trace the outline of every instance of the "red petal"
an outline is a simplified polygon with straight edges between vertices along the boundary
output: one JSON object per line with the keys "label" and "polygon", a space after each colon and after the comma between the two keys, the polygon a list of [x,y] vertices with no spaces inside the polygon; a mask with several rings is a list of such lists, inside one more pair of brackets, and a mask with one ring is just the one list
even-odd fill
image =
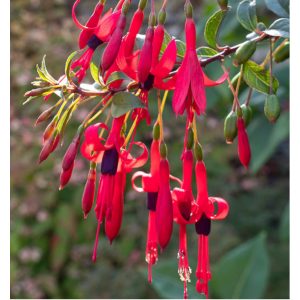
{"label": "red petal", "polygon": [[203,71],[204,79],[204,85],[208,87],[210,87],[222,84],[226,79],[227,81],[228,75],[229,77],[229,72],[224,72],[222,76],[218,79],[214,81],[207,77],[205,73]]}
{"label": "red petal", "polygon": [[114,30],[116,26],[121,13],[122,12],[118,11],[111,14],[109,14],[107,13],[101,20],[98,27],[96,28],[94,33],[100,40],[105,41],[106,41],[109,36],[111,35]]}
{"label": "red petal", "polygon": [[[224,198],[214,197],[209,197],[209,201],[211,201],[212,211],[206,211],[205,213],[207,217],[213,220],[221,220],[226,218],[229,212],[229,205],[226,200],[222,199]],[[215,202],[217,204],[218,208],[217,212],[215,214],[214,211],[214,206]]]}
{"label": "red petal", "polygon": [[152,71],[155,67],[157,64],[159,59],[159,55],[163,41],[164,37],[164,26],[160,24],[155,28],[154,33],[153,41],[152,54],[152,59],[151,72],[154,76],[155,75]]}

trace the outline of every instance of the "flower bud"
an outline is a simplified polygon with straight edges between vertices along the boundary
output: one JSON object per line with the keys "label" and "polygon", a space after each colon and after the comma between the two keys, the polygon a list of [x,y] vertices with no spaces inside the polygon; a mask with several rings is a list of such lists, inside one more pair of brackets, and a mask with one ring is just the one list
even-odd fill
{"label": "flower bud", "polygon": [[147,4],[147,0],[140,0],[139,3],[138,7],[139,7],[140,10],[144,10]]}
{"label": "flower bud", "polygon": [[254,41],[246,41],[239,47],[235,53],[233,60],[233,64],[236,66],[237,66],[244,63],[252,56],[256,49],[256,42]]}
{"label": "flower bud", "polygon": [[238,133],[238,155],[241,163],[243,164],[245,168],[249,168],[248,167],[251,157],[251,151],[248,136],[245,126],[244,119],[240,117],[239,117],[237,121]]}
{"label": "flower bud", "polygon": [[88,176],[84,189],[82,199],[82,209],[84,214],[84,218],[87,218],[87,216],[91,209],[93,205],[95,192],[96,184],[96,164],[94,163],[92,163],[92,165],[89,171]]}
{"label": "flower bud", "polygon": [[219,5],[221,9],[226,11],[227,9],[228,11],[228,0],[217,0]]}
{"label": "flower bud", "polygon": [[274,59],[276,63],[282,62],[283,61],[287,59],[288,57],[289,59],[289,43],[290,45],[289,41],[287,41],[282,48],[278,49],[278,51],[274,52]]}
{"label": "flower bud", "polygon": [[158,19],[158,24],[163,25],[165,23],[166,19],[166,12],[165,8],[161,8],[160,12],[159,10]]}
{"label": "flower bud", "polygon": [[62,169],[61,171],[60,178],[60,185],[59,190],[61,190],[66,186],[70,179],[73,171],[74,165],[74,161],[70,168],[66,170]]}
{"label": "flower bud", "polygon": [[224,135],[227,144],[232,144],[233,141],[237,135],[237,117],[236,112],[232,111],[227,115],[227,116],[224,123]]}
{"label": "flower bud", "polygon": [[56,131],[46,140],[43,146],[39,156],[39,164],[48,158],[48,157],[56,148],[58,144],[60,137],[58,131]]}
{"label": "flower bud", "polygon": [[278,118],[280,114],[280,105],[278,97],[275,95],[267,95],[265,102],[264,109],[265,116],[266,116],[268,120],[272,123],[275,123]]}
{"label": "flower bud", "polygon": [[245,122],[245,123],[246,128],[252,119],[252,110],[250,106],[248,105],[243,104],[242,106],[241,104],[242,114],[243,118]]}
{"label": "flower bud", "polygon": [[46,142],[53,133],[56,126],[57,120],[58,120],[58,116],[55,116],[52,120],[48,125],[45,130],[43,134],[43,142]]}
{"label": "flower bud", "polygon": [[189,2],[191,1],[186,1],[184,8],[186,16],[186,18],[192,18],[193,16],[193,8],[191,3]]}
{"label": "flower bud", "polygon": [[71,143],[68,148],[64,156],[62,164],[62,168],[65,170],[69,169],[71,165],[75,160],[76,156],[78,152],[80,141],[80,136],[78,135],[76,135]]}
{"label": "flower bud", "polygon": [[56,107],[55,105],[51,107],[46,110],[40,114],[35,123],[35,126],[42,122],[43,122],[49,119],[49,118]]}

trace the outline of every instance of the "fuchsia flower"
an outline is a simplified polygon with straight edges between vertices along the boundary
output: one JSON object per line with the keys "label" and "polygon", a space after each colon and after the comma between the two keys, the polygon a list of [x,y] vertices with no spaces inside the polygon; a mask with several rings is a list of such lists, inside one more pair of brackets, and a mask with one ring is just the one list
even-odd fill
{"label": "fuchsia flower", "polygon": [[172,103],[174,112],[177,114],[182,114],[191,107],[193,107],[197,114],[204,113],[206,106],[206,99],[205,86],[214,86],[223,83],[228,76],[228,73],[224,73],[217,81],[213,81],[206,77],[203,71],[196,52],[196,29],[194,21],[192,17],[187,17],[185,24],[186,48],[185,55],[181,65],[178,70],[175,79],[176,84]]}
{"label": "fuchsia flower", "polygon": [[[138,157],[134,158],[124,147],[124,139],[121,134],[121,131],[124,123],[125,115],[122,116],[114,119],[108,136],[104,144],[104,138],[100,137],[98,132],[100,128],[107,130],[107,126],[101,123],[93,125],[87,128],[84,133],[84,141],[81,147],[81,152],[84,157],[95,163],[101,162],[101,170],[96,201],[95,211],[98,224],[94,249],[93,254],[93,261],[96,260],[98,240],[101,225],[105,219],[105,233],[111,243],[119,232],[121,225],[123,212],[124,194],[126,179],[126,173],[131,172],[132,169],[140,167],[146,163],[148,156],[148,151],[145,145],[140,142],[132,142],[132,145],[136,145],[142,149],[142,153]],[[90,183],[88,181],[84,190],[83,201],[84,213],[86,217],[92,207],[94,191],[94,182]]]}
{"label": "fuchsia flower", "polygon": [[248,168],[251,158],[251,150],[247,132],[245,127],[245,123],[243,118],[242,117],[238,117],[237,121],[238,137],[238,154],[240,161],[246,169]]}

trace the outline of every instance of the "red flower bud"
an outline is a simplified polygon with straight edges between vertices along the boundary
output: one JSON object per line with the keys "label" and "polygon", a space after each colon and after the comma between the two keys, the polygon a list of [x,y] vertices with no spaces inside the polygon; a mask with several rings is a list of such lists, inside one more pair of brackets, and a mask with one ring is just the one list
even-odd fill
{"label": "red flower bud", "polygon": [[69,181],[71,177],[74,166],[74,161],[70,168],[66,170],[62,169],[61,171],[60,178],[60,185],[59,190],[61,190],[66,186]]}
{"label": "red flower bud", "polygon": [[76,157],[79,148],[80,140],[80,135],[76,135],[71,143],[68,148],[64,156],[62,163],[62,168],[65,170],[69,169],[71,165],[74,161]]}
{"label": "red flower bud", "polygon": [[96,169],[94,168],[90,168],[88,175],[88,176],[84,189],[82,199],[82,209],[84,214],[84,218],[87,218],[87,216],[91,209],[94,201],[95,190],[96,184]]}
{"label": "red flower bud", "polygon": [[55,105],[51,107],[46,110],[40,114],[35,123],[35,126],[42,122],[47,120],[51,115],[53,111],[56,107]]}
{"label": "red flower bud", "polygon": [[111,37],[103,53],[101,63],[102,72],[104,72],[110,68],[115,61],[116,57],[117,57],[118,53],[121,43],[124,29],[126,25],[126,16],[123,14],[121,14],[117,24],[116,28]]}
{"label": "red flower bud", "polygon": [[39,156],[39,163],[40,163],[47,159],[50,154],[55,150],[57,146],[59,141],[60,136],[57,132],[57,134],[52,134],[51,137],[46,140],[43,146]]}
{"label": "red flower bud", "polygon": [[242,117],[239,117],[237,121],[238,135],[238,154],[240,161],[244,166],[247,169],[251,158],[251,151],[248,136],[247,132],[245,128],[245,125],[244,121]]}
{"label": "red flower bud", "polygon": [[56,123],[58,118],[56,117],[53,118],[53,119],[48,125],[45,130],[43,134],[43,142],[46,142],[52,134],[53,133],[56,126]]}
{"label": "red flower bud", "polygon": [[173,228],[173,214],[172,199],[170,189],[169,175],[170,175],[169,163],[167,159],[162,159],[160,162],[160,186],[158,194],[156,209],[156,225],[158,241],[159,245],[163,249],[166,247],[170,240]]}
{"label": "red flower bud", "polygon": [[138,76],[139,82],[144,83],[147,79],[150,72],[152,61],[152,45],[154,33],[154,31],[153,27],[148,27],[146,32],[144,45],[143,46],[141,50],[140,59],[139,59],[137,71],[138,71]]}

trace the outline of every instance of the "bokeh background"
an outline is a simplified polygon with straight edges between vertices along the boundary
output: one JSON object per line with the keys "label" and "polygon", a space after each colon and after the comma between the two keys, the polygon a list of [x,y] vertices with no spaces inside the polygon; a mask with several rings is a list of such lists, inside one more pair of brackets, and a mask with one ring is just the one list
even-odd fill
{"label": "bokeh background", "polygon": [[[35,118],[55,100],[44,103],[41,98],[23,106],[23,95],[36,75],[35,66],[47,54],[46,63],[51,74],[57,78],[63,73],[65,60],[70,53],[76,49],[78,32],[71,19],[72,0],[12,0],[11,6],[11,298],[182,298],[182,286],[177,273],[177,226],[167,250],[160,256],[158,265],[154,267],[154,285],[147,284],[144,251],[146,239],[147,213],[145,205],[146,196],[130,190],[128,175],[124,218],[120,235],[112,245],[101,235],[100,242],[99,258],[96,264],[91,263],[91,254],[95,235],[96,223],[92,212],[88,220],[82,220],[81,197],[88,169],[88,162],[78,158],[70,184],[62,191],[58,191],[60,164],[64,153],[79,123],[88,111],[83,109],[77,112],[65,138],[65,144],[42,165],[38,166],[37,161],[41,143],[41,135],[46,124],[34,127]],[[289,60],[275,66],[275,75],[280,82],[279,94],[282,110],[281,117],[275,125],[269,124],[263,113],[264,94],[254,93],[251,104],[255,116],[248,128],[252,149],[252,162],[248,173],[240,164],[237,157],[236,143],[227,146],[223,137],[223,121],[231,107],[232,97],[226,84],[207,90],[208,105],[207,114],[199,119],[198,128],[208,170],[210,195],[222,196],[230,202],[231,210],[227,220],[213,223],[210,244],[213,278],[210,285],[212,298],[289,298]],[[164,115],[166,140],[169,147],[169,157],[173,174],[180,177],[181,167],[180,157],[184,124],[182,117],[176,120],[171,110],[171,97],[169,97]],[[229,1],[232,9],[225,21],[220,36],[222,43],[232,45],[243,41],[247,33],[238,23],[235,17],[236,7],[239,1]],[[172,34],[183,39],[183,1],[169,0],[166,28]],[[205,21],[217,8],[216,1],[198,1],[193,1],[198,28],[198,44],[204,46],[203,33]],[[199,297],[194,288],[197,251],[197,238],[192,225],[189,229],[189,259],[193,270],[192,283],[188,285],[191,298]],[[259,20],[268,25],[276,18],[262,0],[257,2]],[[97,0],[82,1],[79,11],[83,21],[88,16]],[[144,125],[137,132],[137,138],[149,145],[151,141],[151,130]],[[254,57],[254,61],[261,62],[267,53],[268,42],[261,43]],[[215,79],[221,73],[219,63],[214,63],[206,68],[205,72]],[[240,100],[244,102],[247,92],[243,85]],[[231,74],[237,73],[238,69],[231,66]],[[99,64],[99,56],[94,62]],[[157,108],[151,106],[152,113]]]}

